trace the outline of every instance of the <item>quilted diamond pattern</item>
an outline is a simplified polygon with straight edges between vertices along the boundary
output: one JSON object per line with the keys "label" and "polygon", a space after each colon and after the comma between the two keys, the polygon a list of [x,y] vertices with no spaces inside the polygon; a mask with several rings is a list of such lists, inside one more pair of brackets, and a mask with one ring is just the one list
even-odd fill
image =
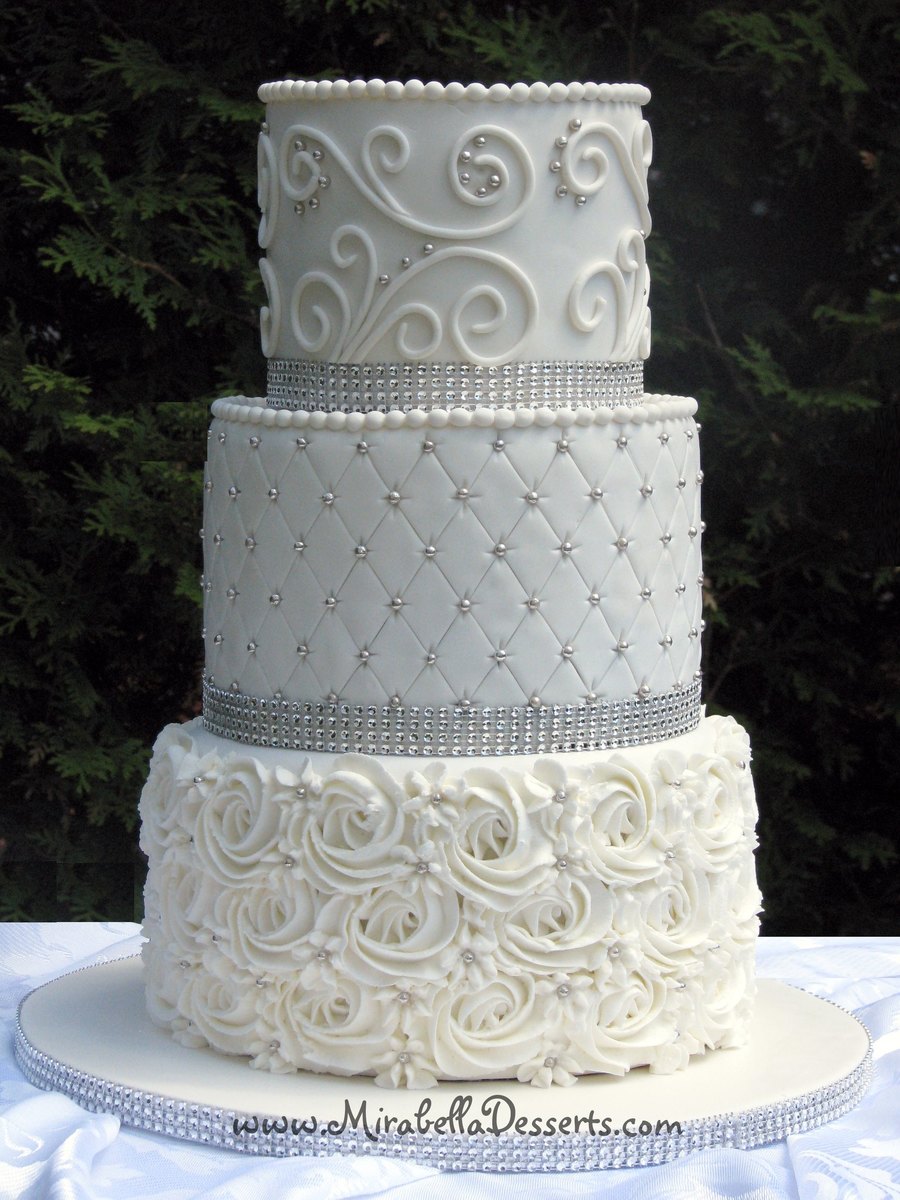
{"label": "quilted diamond pattern", "polygon": [[204,523],[207,668],[218,686],[256,695],[318,701],[334,695],[350,703],[456,704],[575,703],[590,698],[631,696],[643,685],[658,693],[690,681],[699,667],[700,570],[699,456],[695,422],[688,416],[646,422],[515,428],[456,427],[304,430],[215,418],[212,426]]}

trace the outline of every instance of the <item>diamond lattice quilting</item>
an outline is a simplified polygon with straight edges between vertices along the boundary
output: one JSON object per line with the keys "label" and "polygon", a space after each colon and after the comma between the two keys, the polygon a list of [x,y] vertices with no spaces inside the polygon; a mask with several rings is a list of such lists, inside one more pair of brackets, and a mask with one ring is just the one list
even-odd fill
{"label": "diamond lattice quilting", "polygon": [[355,703],[453,704],[464,699],[480,704],[566,703],[635,694],[642,685],[657,693],[690,681],[699,668],[700,574],[699,458],[695,423],[687,416],[636,424],[497,428],[385,429],[358,434],[345,429],[296,430],[216,419],[210,444],[205,520],[207,668],[217,685],[255,695]]}

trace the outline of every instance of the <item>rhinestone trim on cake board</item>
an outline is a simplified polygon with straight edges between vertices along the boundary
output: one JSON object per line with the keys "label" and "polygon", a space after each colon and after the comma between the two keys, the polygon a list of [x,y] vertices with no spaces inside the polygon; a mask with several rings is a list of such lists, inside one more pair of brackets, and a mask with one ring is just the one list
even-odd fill
{"label": "rhinestone trim on cake board", "polygon": [[[859,1019],[830,1002],[769,979],[761,981],[750,1047],[716,1052],[692,1061],[689,1070],[665,1077],[636,1070],[620,1081],[584,1076],[571,1088],[536,1089],[515,1082],[449,1083],[423,1093],[380,1089],[369,1079],[309,1075],[272,1076],[250,1070],[244,1060],[180,1046],[152,1024],[146,1014],[139,955],[78,969],[35,989],[20,1003],[15,1032],[15,1054],[26,1079],[39,1088],[59,1091],[90,1111],[110,1112],[134,1128],[255,1155],[282,1156],[348,1154],[398,1158],[451,1170],[563,1172],[661,1164],[710,1147],[752,1149],[832,1122],[859,1103],[872,1081],[872,1039]],[[628,1102],[636,1119],[662,1101],[682,1128],[649,1134],[527,1133],[366,1133],[362,1127],[327,1133],[328,1120],[341,1124],[343,1100],[349,1100],[354,1113],[365,1098],[373,1113],[414,1111],[429,1096],[434,1114],[442,1114],[456,1095],[474,1096],[473,1113],[488,1096],[501,1093],[522,1110],[545,1114],[611,1112],[624,1088],[630,1089]],[[705,1093],[713,1072],[720,1088],[734,1086],[731,1110],[680,1119],[677,1092]],[[774,1084],[770,1103],[743,1103],[741,1065],[766,1078],[766,1067],[785,1076],[785,1057],[793,1053],[799,1057],[791,1069],[792,1087]],[[192,1097],[164,1094],[150,1083],[165,1079],[171,1062],[191,1081]],[[271,1092],[271,1110],[232,1108],[221,1094],[226,1076],[225,1092],[246,1099],[249,1089]],[[105,1076],[89,1068],[97,1049],[117,1066]],[[291,1095],[287,1129],[281,1130],[279,1105]],[[291,1132],[290,1119],[309,1125],[317,1113],[315,1130]],[[834,1058],[839,1043],[842,1065],[823,1070],[821,1063]],[[251,1123],[249,1131],[235,1133],[235,1124]],[[260,1121],[265,1117],[276,1125],[265,1132]],[[810,1055],[808,1043],[812,1036],[817,1051]]]}

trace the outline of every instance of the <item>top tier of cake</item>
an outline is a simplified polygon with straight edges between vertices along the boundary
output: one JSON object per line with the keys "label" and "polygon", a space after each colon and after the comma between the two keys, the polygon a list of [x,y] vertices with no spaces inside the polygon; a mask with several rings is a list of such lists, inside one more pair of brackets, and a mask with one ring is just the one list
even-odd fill
{"label": "top tier of cake", "polygon": [[269,402],[277,407],[363,409],[502,404],[638,403],[643,390],[642,363],[650,349],[649,280],[643,242],[651,227],[646,194],[652,137],[640,111],[650,94],[639,85],[495,85],[286,81],[261,87],[268,114],[259,139],[260,244],[267,254],[260,264],[268,300],[261,313],[262,347],[269,361]]}

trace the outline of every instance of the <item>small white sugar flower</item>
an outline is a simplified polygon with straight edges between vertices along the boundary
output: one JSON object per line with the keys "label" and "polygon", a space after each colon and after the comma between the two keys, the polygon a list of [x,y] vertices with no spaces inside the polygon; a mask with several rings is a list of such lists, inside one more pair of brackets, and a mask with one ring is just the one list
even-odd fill
{"label": "small white sugar flower", "polygon": [[404,875],[405,894],[417,891],[423,887],[439,892],[444,890],[448,869],[445,854],[433,840],[423,840],[415,846],[396,846],[391,853],[393,858],[404,865],[400,868]]}
{"label": "small white sugar flower", "polygon": [[478,990],[486,986],[497,977],[498,971],[494,955],[497,947],[496,937],[486,936],[474,929],[466,931],[464,926],[460,931],[457,954],[451,965],[447,983],[452,987],[465,985],[468,990]]}
{"label": "small white sugar flower", "polygon": [[420,980],[403,980],[396,981],[391,987],[380,988],[376,994],[377,1001],[399,1015],[403,1023],[416,1016],[430,1016],[433,1010],[435,987]]}
{"label": "small white sugar flower", "polygon": [[572,834],[560,831],[553,842],[550,861],[555,875],[553,882],[558,891],[567,896],[571,890],[573,878],[586,875],[590,869],[590,862],[577,840]]}
{"label": "small white sugar flower", "polygon": [[543,1006],[546,1016],[554,1023],[560,1023],[577,1017],[586,1013],[591,1004],[595,989],[595,982],[593,976],[580,974],[570,975],[559,972],[555,972],[548,977],[537,980],[535,987],[535,993],[543,998]]}
{"label": "small white sugar flower", "polygon": [[433,832],[438,836],[455,827],[460,818],[462,810],[461,791],[457,781],[445,780],[446,767],[438,764],[430,764],[421,771],[410,772],[404,783],[408,796],[404,803],[404,810],[413,818],[416,836],[428,838]]}
{"label": "small white sugar flower", "polygon": [[536,1087],[547,1088],[553,1085],[569,1087],[575,1083],[579,1069],[577,1061],[570,1055],[548,1045],[538,1055],[521,1066],[517,1072],[517,1080],[522,1083],[528,1083]]}
{"label": "small white sugar flower", "polygon": [[208,1046],[208,1041],[198,1030],[192,1020],[181,1017],[177,1017],[170,1022],[170,1030],[175,1041],[188,1048],[203,1048]]}
{"label": "small white sugar flower", "polygon": [[280,1052],[280,1045],[276,1040],[249,1060],[250,1066],[255,1069],[268,1071],[272,1073],[286,1074],[295,1072],[297,1068],[295,1064],[286,1059]]}
{"label": "small white sugar flower", "polygon": [[671,1074],[686,1067],[690,1056],[688,1045],[682,1039],[678,1038],[657,1049],[650,1065],[650,1072],[656,1074]]}
{"label": "small white sugar flower", "polygon": [[376,1058],[372,1064],[380,1070],[375,1077],[375,1084],[381,1087],[394,1088],[422,1089],[434,1086],[438,1082],[435,1075],[436,1065],[427,1057],[424,1044],[418,1040],[395,1036],[390,1039],[389,1050]]}
{"label": "small white sugar flower", "polygon": [[623,933],[619,933],[613,930],[608,940],[606,961],[598,973],[599,978],[619,988],[625,987],[633,972],[640,968],[645,958],[645,951],[638,933],[633,930]]}
{"label": "small white sugar flower", "polygon": [[300,966],[299,980],[303,988],[333,987],[336,981],[335,959],[339,957],[343,944],[340,938],[314,929],[294,952]]}

